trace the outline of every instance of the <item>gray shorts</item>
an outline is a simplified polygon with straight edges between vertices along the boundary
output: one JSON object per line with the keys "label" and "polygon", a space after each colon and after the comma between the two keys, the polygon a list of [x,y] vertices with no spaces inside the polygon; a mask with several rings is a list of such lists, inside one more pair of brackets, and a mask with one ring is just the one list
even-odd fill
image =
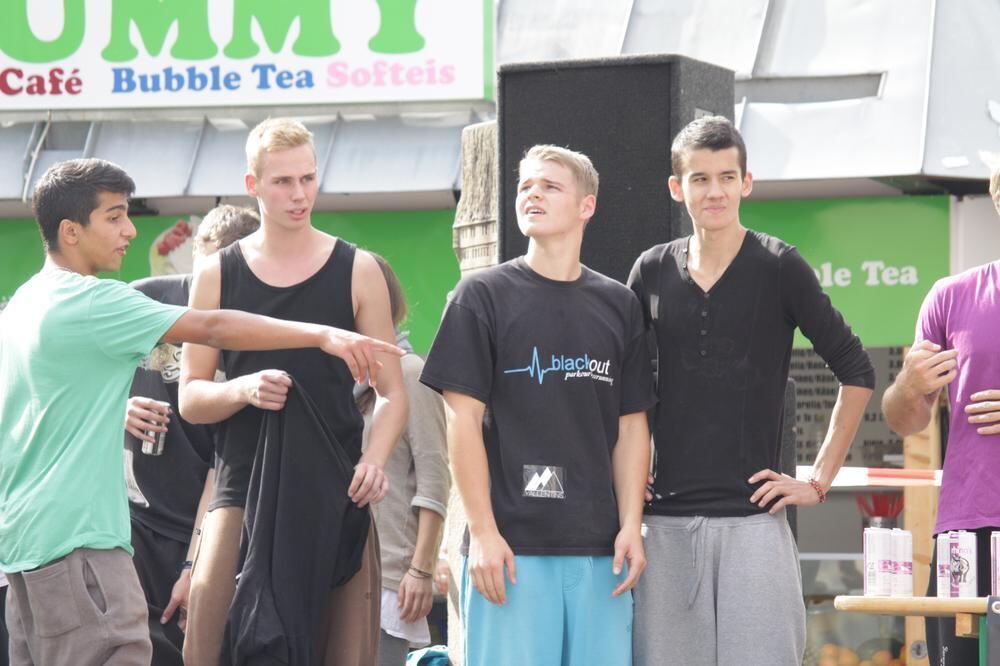
{"label": "gray shorts", "polygon": [[648,565],[633,593],[635,602],[633,655],[635,666],[671,665],[694,666],[743,666],[747,665],[800,666],[805,644],[805,613],[797,548],[783,512],[775,516],[763,514],[746,517],[681,517],[645,516],[645,548]]}
{"label": "gray shorts", "polygon": [[117,666],[149,666],[152,652],[147,623],[147,606],[131,557],[123,549],[101,550],[78,548],[64,557],[38,569],[8,575],[9,585],[6,612],[6,620],[10,635],[10,662],[12,666],[67,664],[78,666],[109,664]]}

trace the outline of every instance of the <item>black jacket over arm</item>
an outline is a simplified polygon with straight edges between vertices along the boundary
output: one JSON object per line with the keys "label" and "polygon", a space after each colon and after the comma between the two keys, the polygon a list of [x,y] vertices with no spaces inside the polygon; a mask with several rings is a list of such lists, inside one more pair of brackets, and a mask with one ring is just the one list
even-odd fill
{"label": "black jacket over arm", "polygon": [[370,523],[369,510],[356,507],[347,494],[353,475],[353,463],[310,397],[293,380],[284,410],[266,412],[256,450],[245,513],[241,549],[242,568],[228,619],[221,663],[245,666],[269,666],[283,664],[306,666],[319,663],[314,650],[332,587],[342,584],[359,571]]}

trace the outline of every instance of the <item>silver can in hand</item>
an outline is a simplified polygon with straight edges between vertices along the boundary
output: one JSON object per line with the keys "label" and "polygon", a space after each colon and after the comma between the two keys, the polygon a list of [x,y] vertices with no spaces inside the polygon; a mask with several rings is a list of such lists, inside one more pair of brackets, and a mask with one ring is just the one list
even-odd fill
{"label": "silver can in hand", "polygon": [[146,432],[147,435],[156,439],[153,443],[143,439],[141,450],[143,454],[158,456],[163,453],[165,441],[166,431],[158,432],[150,430]]}
{"label": "silver can in hand", "polygon": [[[158,456],[162,454],[164,450],[166,431],[159,432],[154,430],[148,430],[144,433],[150,437],[155,438],[153,442],[142,440],[141,450],[143,454]],[[160,401],[156,401],[157,406],[161,409],[154,411],[160,411],[164,420],[162,425],[167,426],[169,422],[169,415],[171,410],[169,402]]]}

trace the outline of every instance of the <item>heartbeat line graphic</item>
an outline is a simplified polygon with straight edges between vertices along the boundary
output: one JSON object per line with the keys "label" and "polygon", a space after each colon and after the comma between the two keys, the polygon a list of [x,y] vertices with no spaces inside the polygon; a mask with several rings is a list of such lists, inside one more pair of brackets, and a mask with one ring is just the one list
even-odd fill
{"label": "heartbeat line graphic", "polygon": [[537,380],[540,385],[543,383],[544,375],[548,372],[560,369],[555,366],[551,366],[545,369],[541,368],[537,346],[533,347],[532,359],[529,365],[523,368],[505,370],[503,374],[519,373],[526,372],[533,378],[537,376]]}

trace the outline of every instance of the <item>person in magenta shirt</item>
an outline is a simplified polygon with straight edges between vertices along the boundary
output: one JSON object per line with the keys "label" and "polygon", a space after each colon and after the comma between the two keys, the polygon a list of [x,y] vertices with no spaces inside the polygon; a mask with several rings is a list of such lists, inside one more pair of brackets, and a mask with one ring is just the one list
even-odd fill
{"label": "person in magenta shirt", "polygon": [[[990,595],[990,532],[1000,527],[1000,437],[1000,344],[1000,259],[939,280],[926,296],[917,321],[915,340],[893,385],[885,392],[882,407],[891,429],[903,436],[924,430],[940,392],[947,385],[950,408],[949,431],[934,535],[953,530],[965,530],[977,533],[977,581],[979,597]],[[927,635],[930,663],[943,666],[976,663],[979,641],[955,636],[954,619],[935,618],[927,620]],[[1000,214],[1000,167],[991,174],[990,195]],[[930,575],[928,596],[936,596],[936,576]],[[935,571],[936,553],[930,568]]]}

